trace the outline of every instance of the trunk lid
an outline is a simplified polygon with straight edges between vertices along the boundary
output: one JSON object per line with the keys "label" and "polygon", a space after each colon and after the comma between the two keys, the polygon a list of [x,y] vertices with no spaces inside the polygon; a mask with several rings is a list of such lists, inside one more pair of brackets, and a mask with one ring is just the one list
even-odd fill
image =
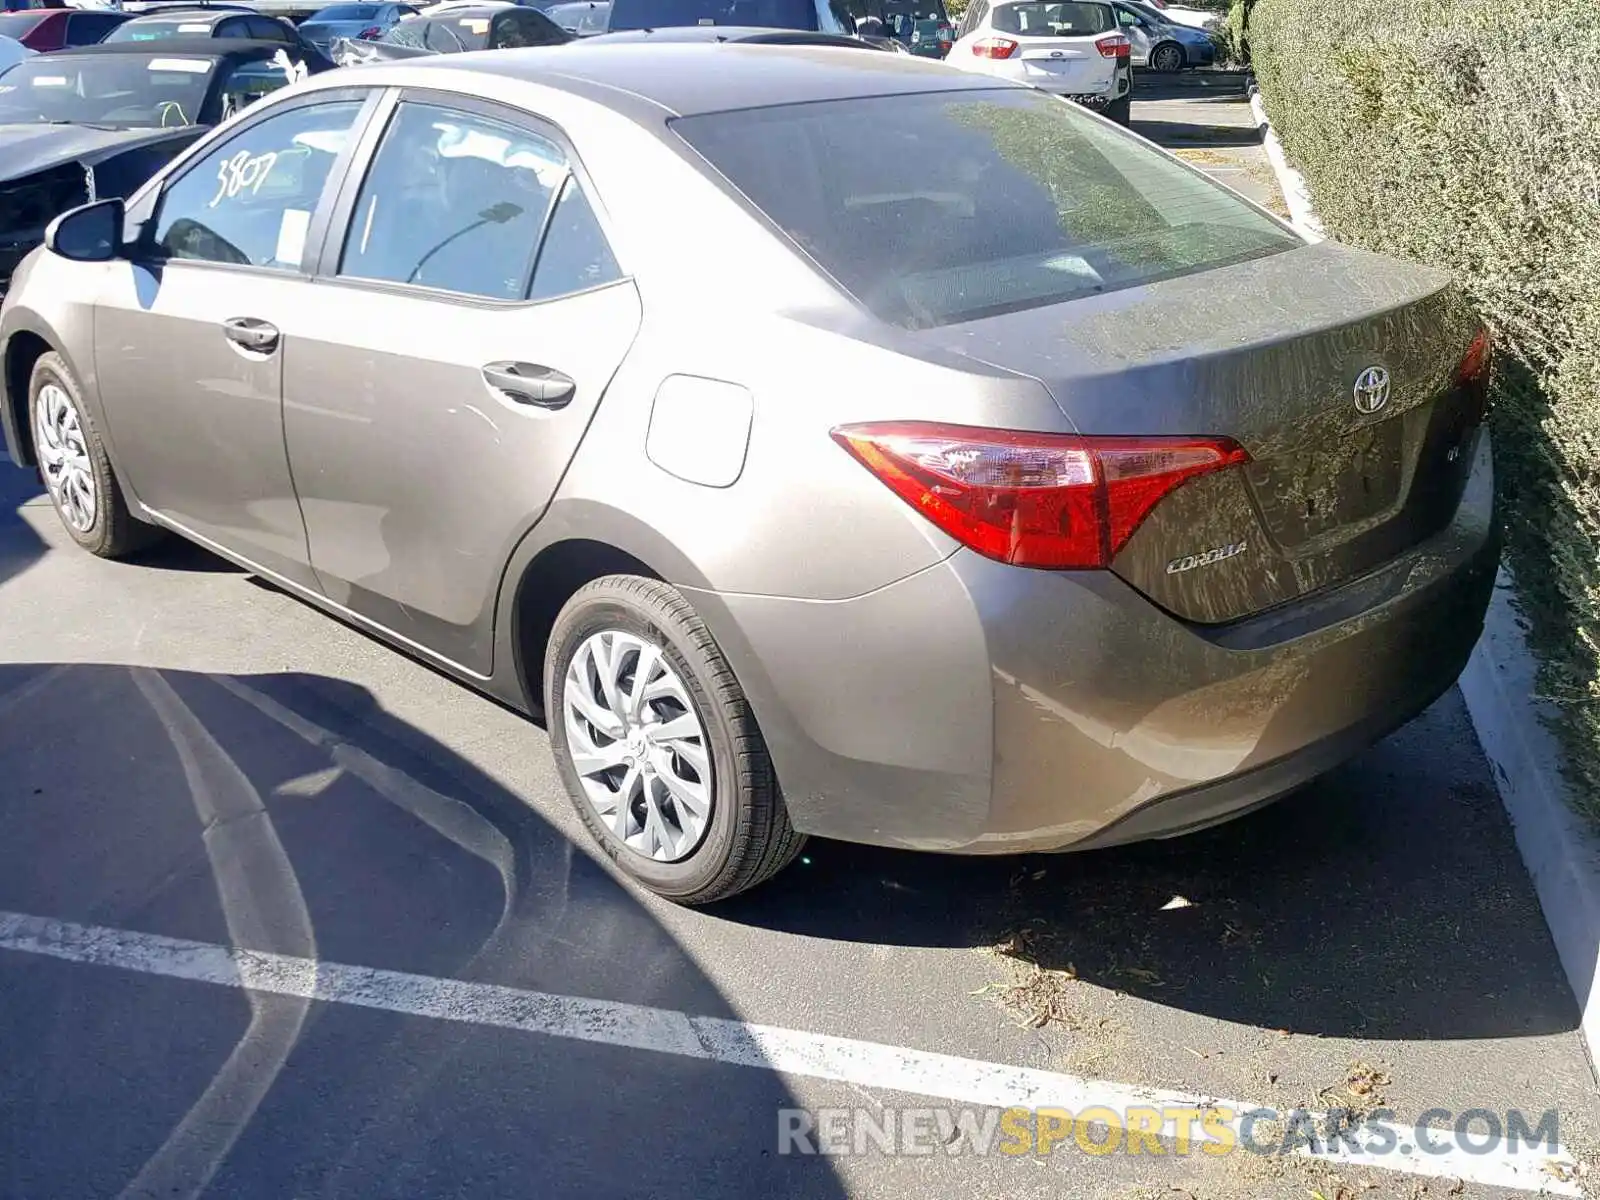
{"label": "trunk lid", "polygon": [[1478,323],[1443,273],[1327,242],[1245,263],[1086,299],[925,331],[974,358],[1039,379],[1082,434],[1228,436],[1248,450],[1252,463],[1189,481],[1159,502],[1110,565],[1119,576],[1174,615],[1203,624],[1239,619],[1366,573],[1446,527],[1460,501],[1481,419],[1479,400],[1454,382]]}
{"label": "trunk lid", "polygon": [[1101,54],[1094,37],[1054,37],[1007,34],[1019,45],[1014,55],[1022,64],[1024,82],[1052,91],[1091,94],[1105,90],[1113,78],[1117,60]]}

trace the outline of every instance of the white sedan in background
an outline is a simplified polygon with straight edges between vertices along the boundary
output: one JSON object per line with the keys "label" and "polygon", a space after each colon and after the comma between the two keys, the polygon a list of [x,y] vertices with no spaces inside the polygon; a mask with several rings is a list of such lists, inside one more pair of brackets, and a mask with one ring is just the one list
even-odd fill
{"label": "white sedan in background", "polygon": [[35,53],[20,42],[10,37],[0,36],[0,71],[3,71]]}
{"label": "white sedan in background", "polygon": [[1156,8],[1167,21],[1200,29],[1209,28],[1213,23],[1222,24],[1225,20],[1224,14],[1215,11],[1169,4],[1166,0],[1143,0],[1151,7]]}

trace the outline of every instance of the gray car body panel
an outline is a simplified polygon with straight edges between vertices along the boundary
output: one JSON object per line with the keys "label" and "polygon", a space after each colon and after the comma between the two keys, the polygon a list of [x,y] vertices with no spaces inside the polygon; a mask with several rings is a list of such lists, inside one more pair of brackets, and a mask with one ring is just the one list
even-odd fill
{"label": "gray car body panel", "polygon": [[[1373,353],[1392,357],[1399,414],[1437,398],[1470,330],[1458,298],[1436,274],[1334,246],[1309,246],[1222,270],[928,332],[890,328],[867,314],[670,131],[674,114],[843,96],[1008,87],[908,57],[786,47],[673,45],[491,52],[369,67],[300,83],[250,111],[247,122],[297,98],[338,87],[453,94],[536,114],[570,144],[626,282],[548,303],[488,307],[398,290],[187,265],[139,286],[171,287],[197,314],[183,348],[208,355],[206,316],[261,315],[283,328],[280,444],[270,447],[271,382],[251,384],[260,427],[220,457],[188,484],[218,505],[206,529],[160,510],[151,446],[185,438],[174,407],[135,437],[136,397],[105,411],[92,350],[92,302],[142,268],[31,257],[0,314],[0,348],[25,329],[67,353],[135,502],[168,523],[515,706],[536,708],[540,663],[524,661],[517,600],[548,552],[579,540],[612,546],[685,591],[734,667],[765,735],[797,829],[844,838],[929,849],[999,852],[1159,834],[1221,818],[1293,787],[1427,705],[1453,679],[1478,631],[1496,556],[1488,439],[1474,432],[1457,499],[1440,527],[1367,568],[1330,572],[1292,602],[1213,623],[1178,619],[1138,571],[1036,572],[982,559],[930,525],[828,438],[836,424],[909,419],[1056,433],[1170,433],[1236,436],[1259,459],[1294,450],[1306,429],[1350,430],[1345,372]],[[709,483],[648,453],[669,376],[749,395],[747,424],[728,478]],[[562,426],[504,410],[472,372],[477,359],[512,357],[497,330],[540,362],[575,375],[585,398]],[[542,331],[606,324],[580,364]],[[129,203],[134,220],[164,180],[242,126],[213,132]],[[1138,535],[1171,541],[1162,506]],[[0,405],[14,455],[22,449],[10,402]],[[153,361],[135,390],[149,396],[164,376]],[[254,471],[254,508],[229,485]],[[450,494],[417,501],[418,478]],[[307,511],[296,550],[293,502]],[[371,309],[352,325],[351,296]]]}

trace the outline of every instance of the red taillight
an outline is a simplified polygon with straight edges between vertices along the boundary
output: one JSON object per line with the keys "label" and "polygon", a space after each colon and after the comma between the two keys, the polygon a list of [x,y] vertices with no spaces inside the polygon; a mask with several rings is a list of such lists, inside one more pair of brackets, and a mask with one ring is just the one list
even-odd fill
{"label": "red taillight", "polygon": [[379,27],[373,26],[364,29],[357,35],[359,39],[368,40],[372,40],[381,37],[383,30]]}
{"label": "red taillight", "polygon": [[1492,336],[1487,328],[1479,328],[1457,368],[1456,384],[1467,392],[1475,408],[1475,416],[1480,420],[1487,415],[1492,371],[1493,347]]}
{"label": "red taillight", "polygon": [[979,554],[1016,565],[1046,568],[1102,568],[1109,565],[1156,503],[1192,477],[1250,461],[1248,453],[1228,438],[1090,437],[987,429],[917,422],[839,426],[831,435],[887,486],[942,530]]}
{"label": "red taillight", "polygon": [[1457,372],[1457,383],[1462,384],[1476,384],[1486,382],[1490,371],[1492,355],[1492,337],[1487,328],[1481,328],[1474,337],[1460,363]]}
{"label": "red taillight", "polygon": [[1131,58],[1131,41],[1126,35],[1116,34],[1098,39],[1095,44],[1101,55],[1108,58]]}
{"label": "red taillight", "polygon": [[1003,38],[985,38],[974,42],[972,46],[972,53],[977,56],[992,59],[1008,59],[1016,50],[1019,44],[1014,41]]}

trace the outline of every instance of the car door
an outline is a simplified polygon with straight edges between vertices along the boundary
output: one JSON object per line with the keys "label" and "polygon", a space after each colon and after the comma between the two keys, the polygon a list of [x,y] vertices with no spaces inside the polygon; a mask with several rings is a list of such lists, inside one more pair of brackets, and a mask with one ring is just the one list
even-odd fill
{"label": "car door", "polygon": [[315,570],[329,597],[445,660],[480,675],[489,674],[492,618],[501,575],[514,547],[547,506],[640,322],[638,293],[611,254],[592,189],[560,135],[536,121],[460,96],[409,94],[390,115],[363,175],[348,178],[321,261],[329,286],[315,288],[304,316],[320,333],[298,340],[285,360],[285,435]]}
{"label": "car door", "polygon": [[308,238],[367,98],[365,89],[316,95],[261,116],[173,173],[154,198],[132,262],[114,264],[95,306],[94,350],[104,410],[123,480],[142,503],[175,525],[304,586],[315,586],[283,442],[281,407],[282,367],[313,285],[302,268]]}
{"label": "car door", "polygon": [[1135,10],[1119,3],[1115,8],[1120,29],[1131,40],[1131,62],[1142,65],[1147,64],[1152,46],[1149,23]]}

